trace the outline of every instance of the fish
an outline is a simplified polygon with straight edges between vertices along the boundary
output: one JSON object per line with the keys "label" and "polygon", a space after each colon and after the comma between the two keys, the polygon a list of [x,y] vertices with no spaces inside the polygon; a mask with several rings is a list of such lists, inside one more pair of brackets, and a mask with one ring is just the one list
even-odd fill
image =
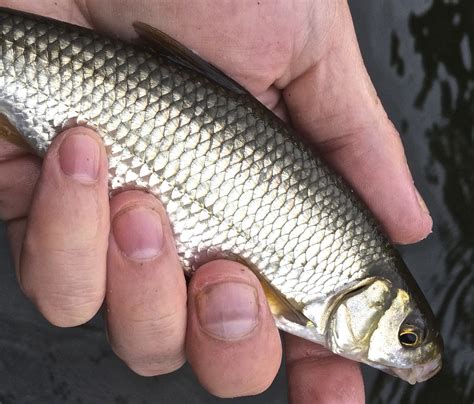
{"label": "fish", "polygon": [[172,226],[184,272],[190,277],[202,263],[217,258],[233,259],[246,264],[259,277],[277,326],[282,330],[322,345],[338,355],[367,364],[414,384],[431,378],[441,369],[443,344],[432,310],[399,254],[382,233],[376,219],[348,185],[330,168],[294,130],[255,99],[245,88],[178,42],[151,26],[138,22],[133,24],[140,40],[136,43],[127,43],[84,28],[42,17],[2,8],[0,12],[0,137],[25,145],[38,156],[44,156],[55,136],[69,127],[81,125],[95,129],[101,136],[108,154],[110,193],[132,188],[145,190],[157,196],[164,205]]}

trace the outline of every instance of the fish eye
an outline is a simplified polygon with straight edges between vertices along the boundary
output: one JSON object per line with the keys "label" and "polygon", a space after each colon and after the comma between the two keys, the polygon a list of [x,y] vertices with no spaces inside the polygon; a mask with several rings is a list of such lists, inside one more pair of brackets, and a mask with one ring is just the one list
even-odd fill
{"label": "fish eye", "polygon": [[413,348],[419,346],[421,342],[422,338],[420,330],[413,326],[405,326],[400,330],[399,335],[399,340],[402,345],[406,347]]}

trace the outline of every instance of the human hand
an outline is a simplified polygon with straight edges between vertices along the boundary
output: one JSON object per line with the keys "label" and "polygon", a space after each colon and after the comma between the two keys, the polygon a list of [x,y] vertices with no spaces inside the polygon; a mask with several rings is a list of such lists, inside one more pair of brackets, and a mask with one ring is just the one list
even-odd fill
{"label": "human hand", "polygon": [[[185,343],[186,291],[163,210],[155,199],[137,192],[127,192],[111,199],[110,206],[112,229],[108,251],[107,277],[105,260],[109,230],[109,205],[107,196],[105,152],[97,141],[97,165],[90,166],[87,149],[77,144],[69,147],[69,158],[61,158],[65,137],[74,139],[77,129],[58,138],[47,155],[35,193],[32,188],[39,173],[39,162],[15,149],[6,150],[1,164],[3,187],[12,187],[4,199],[2,216],[11,220],[9,230],[23,288],[50,321],[63,326],[79,324],[89,319],[98,309],[105,295],[108,309],[107,321],[112,347],[133,369],[142,374],[159,374],[174,370],[182,363],[186,344],[187,356],[202,383],[214,394],[230,396],[258,393],[270,383],[278,368],[281,352],[278,336],[256,278],[233,263],[216,262],[198,271],[189,288],[188,327]],[[1,4],[79,23],[126,38],[133,37],[131,22],[141,20],[162,29],[222,68],[283,117],[290,117],[293,124],[313,141],[320,152],[354,187],[377,216],[394,241],[411,242],[425,236],[432,224],[429,216],[419,204],[396,132],[384,113],[362,64],[347,7],[344,2],[325,1],[301,2],[292,8],[286,3],[250,3],[240,9],[230,2],[216,7],[204,0],[188,4],[183,1],[167,2],[105,1],[63,2],[59,8],[51,1],[36,2],[33,6],[26,1],[5,2]],[[363,400],[362,384],[357,365],[294,337],[287,337],[287,356],[291,396],[296,403],[308,398],[328,401],[330,397],[358,402]],[[97,173],[97,179],[91,180],[75,173],[76,168],[89,165],[87,171]],[[162,231],[155,229],[143,212],[150,212],[163,223]],[[248,317],[256,293],[259,312],[254,322]],[[217,285],[213,290],[223,294],[213,300],[212,293],[199,294],[204,286]],[[87,130],[80,130],[80,137],[95,141],[95,135]],[[127,212],[136,212],[131,222],[121,221]],[[141,237],[156,234],[151,247]],[[203,332],[202,323],[211,323],[211,332]],[[134,250],[127,256],[119,252],[120,247]],[[228,281],[241,283],[236,287],[223,288]],[[155,258],[153,248],[160,244],[162,248]],[[219,331],[226,331],[227,338],[215,337]],[[137,225],[145,221],[147,232]],[[61,161],[71,167],[60,169]],[[249,333],[240,336],[246,325]],[[29,215],[28,224],[20,217]],[[244,291],[252,292],[245,299]]]}

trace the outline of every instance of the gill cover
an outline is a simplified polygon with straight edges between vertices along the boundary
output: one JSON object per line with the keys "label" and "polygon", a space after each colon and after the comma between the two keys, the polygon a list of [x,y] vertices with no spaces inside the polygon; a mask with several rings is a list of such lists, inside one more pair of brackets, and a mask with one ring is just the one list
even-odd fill
{"label": "gill cover", "polygon": [[386,306],[390,296],[390,286],[387,281],[377,279],[349,294],[336,306],[326,328],[326,334],[328,346],[333,352],[356,358],[360,358],[367,355],[369,349],[371,336],[374,332]]}

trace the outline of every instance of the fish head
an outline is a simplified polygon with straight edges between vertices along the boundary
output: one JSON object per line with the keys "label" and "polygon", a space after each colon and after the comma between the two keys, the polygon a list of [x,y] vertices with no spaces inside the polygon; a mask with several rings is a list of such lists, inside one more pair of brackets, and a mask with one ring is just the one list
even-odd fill
{"label": "fish head", "polygon": [[[441,369],[443,344],[435,324],[434,315],[417,287],[411,288],[411,281],[404,276],[398,276],[396,272],[379,271],[379,275],[367,279],[349,292],[343,292],[336,300],[326,323],[326,345],[334,352],[351,359],[363,362],[400,378],[412,384],[424,381],[432,377]],[[384,272],[390,276],[384,277]]]}

